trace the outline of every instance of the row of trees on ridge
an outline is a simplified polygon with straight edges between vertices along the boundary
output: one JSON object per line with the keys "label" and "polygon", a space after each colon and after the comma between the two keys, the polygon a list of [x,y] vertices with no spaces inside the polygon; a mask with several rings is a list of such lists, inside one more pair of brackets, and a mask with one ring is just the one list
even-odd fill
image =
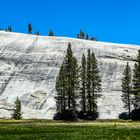
{"label": "row of trees on ridge", "polygon": [[[28,34],[33,34],[33,32],[32,24],[30,22],[28,25]],[[12,32],[13,30],[12,26],[8,26],[5,30],[7,32]],[[48,34],[48,36],[54,36],[54,33],[51,29]],[[40,35],[40,32],[38,31],[37,30],[34,34],[36,35]],[[1,27],[0,30],[2,30]]]}
{"label": "row of trees on ridge", "polygon": [[[81,30],[80,29],[80,33],[77,34],[77,38],[79,39],[83,39],[96,41],[98,40],[94,37],[89,37],[89,35],[87,32],[86,34]],[[32,25],[30,22],[28,25],[28,34],[31,34],[40,35],[40,33],[41,32],[37,31],[33,33],[33,30]],[[8,26],[5,30],[5,31],[10,32],[14,31],[13,30],[12,26]],[[48,36],[55,36],[54,32],[51,30],[50,30],[48,34]],[[0,30],[2,30],[1,27]]]}
{"label": "row of trees on ridge", "polygon": [[88,32],[86,35],[82,30],[79,31],[81,32],[77,34],[77,38],[79,39],[83,39],[96,41],[98,40],[94,37],[89,37],[89,36]]}

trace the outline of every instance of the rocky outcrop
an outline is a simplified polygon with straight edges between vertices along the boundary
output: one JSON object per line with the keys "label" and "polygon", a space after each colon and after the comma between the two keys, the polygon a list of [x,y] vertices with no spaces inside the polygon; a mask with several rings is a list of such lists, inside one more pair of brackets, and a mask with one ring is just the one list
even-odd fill
{"label": "rocky outcrop", "polygon": [[74,54],[79,62],[81,61],[81,57],[83,53],[87,54],[87,49],[91,49],[95,54],[98,60],[100,70],[102,79],[102,88],[103,90],[100,97],[98,101],[99,111],[100,118],[107,119],[112,118],[117,118],[120,113],[124,111],[123,106],[121,99],[121,81],[122,73],[128,60],[133,67],[136,58],[137,52],[140,47],[135,45],[125,45],[109,43],[91,41],[76,39],[60,37],[47,37],[14,33],[2,32],[1,30],[0,35],[0,118],[9,118],[11,114],[13,108],[14,102],[17,97],[21,100],[22,106],[23,118],[39,118],[52,119],[52,118],[56,110],[54,95],[55,97],[55,81],[58,74],[59,70],[67,49],[68,42],[71,42]]}

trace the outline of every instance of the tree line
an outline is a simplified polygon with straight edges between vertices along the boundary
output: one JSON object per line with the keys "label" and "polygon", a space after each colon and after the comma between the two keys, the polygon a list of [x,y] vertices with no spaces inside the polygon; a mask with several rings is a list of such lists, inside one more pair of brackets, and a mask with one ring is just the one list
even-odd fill
{"label": "tree line", "polygon": [[[98,67],[98,64],[96,59],[94,53],[89,50],[88,48],[87,57],[83,54],[80,66],[78,66],[76,58],[73,55],[73,53],[71,49],[71,45],[69,42],[68,46],[67,53],[61,66],[59,74],[56,81],[56,88],[57,94],[56,98],[57,108],[57,112],[54,117],[54,119],[63,120],[67,120],[79,118],[80,119],[90,119],[95,120],[98,116],[98,112],[97,101],[98,95],[97,93],[101,92],[101,79]],[[124,112],[118,116],[122,119],[127,119],[140,120],[140,49],[139,51],[136,62],[134,66],[133,72],[132,76],[131,68],[128,62],[127,63],[126,68],[124,69],[122,81],[121,85],[122,87],[122,93],[121,97],[124,104],[124,108],[129,111],[126,113]]]}
{"label": "tree line", "polygon": [[[97,41],[97,38],[93,36],[94,37],[89,37],[89,34],[84,32],[81,30],[80,29],[80,33],[77,34],[77,38],[80,39],[84,39],[88,40]],[[33,28],[31,23],[29,23],[27,27],[27,30],[28,34],[40,35],[40,33],[41,32],[37,31],[33,33]],[[12,26],[8,26],[5,30],[7,32],[13,32],[13,30]],[[55,36],[55,34],[53,30],[51,29],[48,34],[48,36]],[[3,29],[1,28],[0,28],[1,31]]]}
{"label": "tree line", "polygon": [[97,38],[95,37],[89,37],[89,34],[87,32],[85,35],[85,31],[84,33],[81,29],[80,31],[81,32],[77,34],[77,38],[79,39],[83,39],[90,40],[97,41]]}
{"label": "tree line", "polygon": [[[33,28],[31,23],[29,23],[27,29],[28,34],[31,34],[40,35],[40,33],[41,32],[37,31],[33,33]],[[7,32],[13,32],[13,30],[12,26],[8,26],[5,30]],[[54,36],[55,35],[53,31],[51,29],[48,34],[48,36]],[[1,28],[0,28],[1,31],[3,29]]]}
{"label": "tree line", "polygon": [[77,118],[84,119],[95,119],[98,117],[97,102],[97,93],[102,91],[101,90],[101,80],[99,72],[98,65],[97,61],[93,52],[91,52],[88,48],[87,57],[85,57],[85,54],[83,54],[80,67],[77,62],[77,61],[73,53],[71,48],[71,44],[69,42],[67,50],[67,53],[61,66],[59,74],[56,80],[56,89],[57,93],[56,100],[57,113],[55,114],[54,119],[63,120],[72,120]]}

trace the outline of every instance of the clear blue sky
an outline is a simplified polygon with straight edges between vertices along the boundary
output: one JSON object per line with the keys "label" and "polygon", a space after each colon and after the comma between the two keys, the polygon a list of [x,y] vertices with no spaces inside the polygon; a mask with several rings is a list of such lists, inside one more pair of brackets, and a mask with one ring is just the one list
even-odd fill
{"label": "clear blue sky", "polygon": [[76,37],[76,35],[79,31],[81,29],[86,32],[88,32],[91,36],[95,36],[98,40],[103,41],[121,43],[140,44],[140,0],[0,0],[0,27],[4,29],[10,24],[15,32],[27,32],[27,26],[30,21],[33,27],[34,32],[38,30],[43,35],[47,35],[49,30],[52,28],[56,35],[72,37]]}

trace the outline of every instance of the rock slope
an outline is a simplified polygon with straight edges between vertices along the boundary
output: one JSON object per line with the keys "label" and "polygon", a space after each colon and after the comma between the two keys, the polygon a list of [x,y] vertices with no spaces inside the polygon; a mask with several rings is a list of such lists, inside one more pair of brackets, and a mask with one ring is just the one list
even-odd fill
{"label": "rock slope", "polygon": [[15,33],[11,33],[0,31],[0,118],[10,118],[15,100],[18,96],[21,101],[22,105],[22,113],[23,118],[33,118],[52,119],[54,114],[56,110],[55,101],[54,97],[56,93],[55,90],[55,81],[57,76],[64,57],[66,53],[68,42],[72,43],[72,49],[76,57],[79,62],[81,61],[81,57],[83,53],[87,54],[87,49],[91,49],[95,54],[98,60],[100,70],[102,79],[102,85],[103,91],[99,94],[102,96],[98,99],[99,113],[99,119],[112,119],[117,118],[120,113],[124,111],[123,106],[121,99],[121,81],[122,73],[128,60],[133,67],[137,54],[137,52],[140,47],[135,45],[127,45],[99,42],[76,39],[71,38],[57,37],[47,37]]}

